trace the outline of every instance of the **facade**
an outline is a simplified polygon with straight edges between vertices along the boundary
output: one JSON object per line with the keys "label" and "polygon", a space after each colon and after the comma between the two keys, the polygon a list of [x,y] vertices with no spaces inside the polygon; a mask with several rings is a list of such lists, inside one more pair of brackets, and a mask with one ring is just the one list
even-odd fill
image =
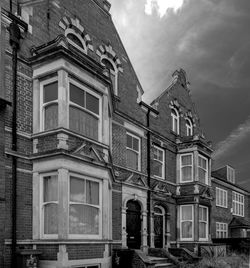
{"label": "facade", "polygon": [[[197,253],[199,245],[212,243],[212,237],[225,227],[216,223],[222,223],[220,208],[215,202],[216,188],[230,189],[234,198],[233,208],[236,214],[247,222],[249,217],[247,209],[249,193],[236,185],[211,174],[211,145],[202,134],[198,116],[191,98],[185,71],[181,69],[174,72],[172,84],[149,105],[142,101],[143,91],[109,14],[110,4],[105,0],[44,1],[38,0],[14,2],[10,14],[9,1],[5,0],[1,2],[1,55],[0,168],[0,267],[15,267],[15,256],[28,251],[39,255],[41,268],[68,267],[111,267],[114,249],[125,248],[140,249],[145,253],[151,248],[185,247]],[[16,47],[10,25],[15,20],[23,38],[17,41],[20,47]],[[231,204],[224,210],[227,225],[232,219]],[[15,74],[14,62],[15,50],[18,49],[17,70]],[[242,214],[242,199],[245,205]],[[231,231],[236,237],[238,231]],[[14,77],[18,80],[15,88]]]}

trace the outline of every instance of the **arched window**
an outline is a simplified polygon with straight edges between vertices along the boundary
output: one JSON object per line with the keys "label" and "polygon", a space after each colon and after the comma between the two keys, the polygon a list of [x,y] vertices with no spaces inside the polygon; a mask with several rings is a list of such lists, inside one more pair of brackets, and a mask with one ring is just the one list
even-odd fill
{"label": "arched window", "polygon": [[79,33],[78,33],[72,29],[71,28],[67,28],[65,31],[65,35],[69,43],[85,54],[87,54],[87,48],[85,42]]}
{"label": "arched window", "polygon": [[106,58],[103,58],[101,61],[102,64],[106,66],[105,67],[109,70],[110,74],[110,76],[112,83],[114,94],[117,95],[118,93],[118,71],[114,63],[110,60]]}
{"label": "arched window", "polygon": [[193,125],[192,121],[188,118],[186,118],[186,135],[188,136],[192,136],[193,134]]}
{"label": "arched window", "polygon": [[171,110],[172,126],[172,131],[177,134],[179,134],[179,114],[176,108],[172,108]]}

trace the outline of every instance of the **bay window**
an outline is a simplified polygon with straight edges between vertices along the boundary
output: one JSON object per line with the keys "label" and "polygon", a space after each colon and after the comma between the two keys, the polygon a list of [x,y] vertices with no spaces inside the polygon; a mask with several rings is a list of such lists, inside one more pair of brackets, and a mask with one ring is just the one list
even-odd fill
{"label": "bay window", "polygon": [[130,133],[127,133],[126,136],[126,143],[127,141],[126,148],[126,159],[127,167],[135,170],[139,170],[140,172],[140,138]]}
{"label": "bay window", "polygon": [[40,118],[40,129],[44,131],[54,129],[58,127],[64,127],[95,140],[99,140],[101,136],[102,116],[102,96],[82,83],[78,82],[70,77],[66,80],[68,73],[63,77],[57,76],[40,82],[40,90],[41,94],[40,97],[41,101]]}
{"label": "bay window", "polygon": [[199,206],[199,239],[204,241],[208,239],[208,208],[203,206]]}
{"label": "bay window", "polygon": [[165,169],[165,161],[164,150],[161,149],[161,148],[154,146],[153,151],[153,165],[152,172],[155,176],[163,179],[165,175],[164,173]]}
{"label": "bay window", "polygon": [[208,159],[200,155],[198,157],[198,171],[199,181],[205,184],[208,184]]}
{"label": "bay window", "polygon": [[45,237],[57,237],[58,231],[58,179],[57,175],[53,174],[52,175],[48,175],[43,177],[42,188],[43,189],[42,194],[42,205],[43,225],[42,223],[43,229],[43,233]]}
{"label": "bay window", "polygon": [[193,240],[194,215],[193,214],[193,205],[184,205],[180,206],[180,236],[181,240]]}
{"label": "bay window", "polygon": [[48,130],[53,129],[58,127],[58,82],[54,79],[50,79],[46,81],[46,83],[42,82],[41,85],[41,91],[42,109],[41,109],[43,121],[40,123],[42,123],[42,127],[44,130]]}
{"label": "bay window", "polygon": [[189,182],[193,181],[193,155],[191,154],[183,154],[182,156],[181,154],[180,161],[181,162],[180,165],[181,165],[180,170],[181,168],[180,181],[183,182]]}

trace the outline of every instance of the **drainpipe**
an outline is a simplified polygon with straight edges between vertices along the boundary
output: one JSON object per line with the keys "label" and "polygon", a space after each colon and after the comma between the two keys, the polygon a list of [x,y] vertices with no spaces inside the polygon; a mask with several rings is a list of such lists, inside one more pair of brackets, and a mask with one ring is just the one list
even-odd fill
{"label": "drainpipe", "polygon": [[[148,215],[147,219],[148,233],[148,247],[151,247],[151,163],[150,165],[151,153],[150,136],[150,132],[151,131],[147,130],[147,182],[148,186],[147,197],[147,205]],[[148,109],[146,117],[147,123],[147,128],[151,127],[150,126],[150,110]]]}
{"label": "drainpipe", "polygon": [[150,164],[151,158],[151,133],[149,129],[150,127],[150,113],[154,114],[156,116],[160,113],[152,107],[141,101],[139,104],[143,109],[147,111],[146,117],[147,137],[147,182],[148,186],[147,195],[147,206],[148,214],[147,221],[148,237],[147,241],[148,245],[148,247],[151,247],[151,162]]}
{"label": "drainpipe", "polygon": [[[17,151],[17,126],[16,122],[17,116],[17,53],[19,49],[21,35],[19,27],[14,19],[9,26],[10,38],[10,44],[12,48],[12,75],[13,83],[12,92],[13,92],[12,101],[12,151]],[[15,268],[17,266],[16,253],[16,221],[17,215],[16,211],[17,201],[17,158],[13,154],[12,159],[12,232],[11,261],[11,268]]]}

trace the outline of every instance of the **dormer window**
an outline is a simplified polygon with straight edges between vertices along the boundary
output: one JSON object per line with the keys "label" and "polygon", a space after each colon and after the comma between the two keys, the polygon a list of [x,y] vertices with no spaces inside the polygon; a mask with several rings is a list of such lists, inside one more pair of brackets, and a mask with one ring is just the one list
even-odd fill
{"label": "dormer window", "polygon": [[179,111],[178,113],[177,109],[173,108],[171,110],[172,126],[172,131],[178,135],[179,133]]}
{"label": "dormer window", "polygon": [[106,66],[105,67],[109,70],[110,76],[111,82],[112,80],[112,85],[114,93],[116,96],[118,93],[118,71],[115,65],[111,60],[105,58],[104,57],[101,61],[102,64]]}
{"label": "dormer window", "polygon": [[188,118],[186,118],[186,135],[188,136],[192,136],[193,134],[193,126],[192,121]]}

